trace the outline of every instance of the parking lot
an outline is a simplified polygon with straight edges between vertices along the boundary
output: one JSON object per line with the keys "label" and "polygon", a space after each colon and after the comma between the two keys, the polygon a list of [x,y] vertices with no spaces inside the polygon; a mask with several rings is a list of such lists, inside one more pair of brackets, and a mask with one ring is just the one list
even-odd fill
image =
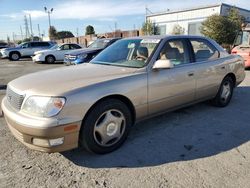
{"label": "parking lot", "polygon": [[[246,79],[235,91],[231,104],[225,108],[216,108],[207,103],[202,103],[142,122],[134,126],[125,144],[115,152],[104,155],[94,155],[78,149],[61,153],[42,153],[28,149],[14,138],[8,129],[4,118],[0,116],[0,187],[123,187],[244,187],[250,187],[250,125],[249,121],[250,109],[250,71],[246,71]],[[28,59],[12,63],[8,60],[0,60],[0,102],[5,93],[4,87],[9,81],[25,74],[53,68],[63,67],[63,64],[34,64]]]}

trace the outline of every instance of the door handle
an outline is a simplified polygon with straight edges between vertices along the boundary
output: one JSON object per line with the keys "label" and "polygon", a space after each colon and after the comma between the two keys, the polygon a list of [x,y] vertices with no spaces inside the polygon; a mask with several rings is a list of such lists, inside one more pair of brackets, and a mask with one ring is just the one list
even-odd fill
{"label": "door handle", "polygon": [[225,69],[225,66],[221,66],[221,69]]}
{"label": "door handle", "polygon": [[188,75],[189,77],[194,76],[194,72],[189,72]]}

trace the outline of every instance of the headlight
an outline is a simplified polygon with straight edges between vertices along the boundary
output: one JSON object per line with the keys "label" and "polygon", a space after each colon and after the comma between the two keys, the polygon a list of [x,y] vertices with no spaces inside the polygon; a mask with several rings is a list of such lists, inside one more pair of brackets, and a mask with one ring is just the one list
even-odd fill
{"label": "headlight", "polygon": [[41,52],[39,53],[35,53],[35,55],[43,55],[45,54]]}
{"label": "headlight", "polygon": [[76,57],[80,59],[85,59],[86,58],[88,54],[81,54]]}
{"label": "headlight", "polygon": [[48,97],[36,96],[32,96],[28,98],[24,103],[21,110],[26,113],[32,115],[40,117],[51,117],[57,115],[62,109],[66,101],[66,99],[62,97]]}

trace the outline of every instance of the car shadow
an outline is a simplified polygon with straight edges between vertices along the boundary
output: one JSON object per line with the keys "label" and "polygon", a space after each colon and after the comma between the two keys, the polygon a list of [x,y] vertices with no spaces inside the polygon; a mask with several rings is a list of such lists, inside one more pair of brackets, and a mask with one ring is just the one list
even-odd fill
{"label": "car shadow", "polygon": [[155,166],[180,161],[185,161],[198,159],[212,156],[234,149],[238,152],[241,152],[236,148],[250,140],[250,129],[249,118],[250,100],[248,100],[250,93],[250,87],[242,87],[236,89],[230,105],[224,108],[217,108],[204,103],[199,104],[160,116],[138,123],[132,128],[131,133],[123,146],[114,152],[104,155],[99,155],[91,154],[78,148],[61,154],[77,165],[92,168],[131,168]]}

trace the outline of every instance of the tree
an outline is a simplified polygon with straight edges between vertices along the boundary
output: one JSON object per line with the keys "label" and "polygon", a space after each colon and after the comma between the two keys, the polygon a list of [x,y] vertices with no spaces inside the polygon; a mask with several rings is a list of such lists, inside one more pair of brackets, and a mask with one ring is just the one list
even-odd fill
{"label": "tree", "polygon": [[233,43],[238,31],[241,30],[241,25],[244,21],[244,17],[242,17],[239,13],[237,9],[233,8],[229,10],[228,16],[214,15],[213,15],[209,17],[203,22],[202,21],[202,25],[200,29],[202,34],[213,39],[222,45],[229,45],[233,44]]}
{"label": "tree", "polygon": [[50,40],[54,40],[57,39],[57,31],[55,27],[54,26],[50,26],[49,30],[48,34],[49,32],[49,36]]}
{"label": "tree", "polygon": [[75,36],[71,33],[73,32],[67,31],[59,31],[60,32],[57,32],[56,37],[57,39],[61,39],[73,37]]}
{"label": "tree", "polygon": [[157,35],[159,34],[159,30],[157,26],[149,20],[147,20],[147,21],[143,23],[142,27],[142,31],[144,35]]}
{"label": "tree", "polygon": [[185,28],[181,27],[179,24],[175,24],[177,25],[174,25],[172,32],[172,34],[177,35],[181,35],[185,33]]}
{"label": "tree", "polygon": [[230,9],[228,15],[228,19],[232,22],[233,22],[237,30],[241,29],[242,22],[243,24],[245,21],[245,17],[239,14],[239,10],[234,7]]}
{"label": "tree", "polygon": [[95,31],[93,26],[89,25],[86,27],[85,35],[90,35],[95,34]]}

